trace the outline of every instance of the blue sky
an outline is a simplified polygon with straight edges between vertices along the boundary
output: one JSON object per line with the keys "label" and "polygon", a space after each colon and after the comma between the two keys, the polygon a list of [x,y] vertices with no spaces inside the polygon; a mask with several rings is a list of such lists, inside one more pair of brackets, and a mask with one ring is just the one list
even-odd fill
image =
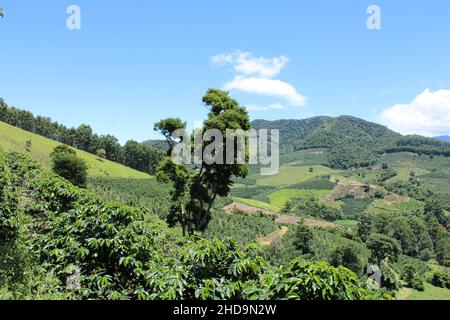
{"label": "blue sky", "polygon": [[[143,140],[157,135],[152,130],[154,122],[165,117],[178,116],[192,123],[204,119],[207,111],[201,103],[201,97],[208,88],[227,88],[240,103],[249,107],[252,119],[306,118],[315,115],[351,115],[382,123],[400,132],[430,135],[450,134],[450,0],[383,1],[345,0],[292,1],[232,0],[225,2],[200,0],[190,1],[129,1],[84,0],[58,1],[0,0],[6,16],[0,20],[0,94],[8,103],[54,119],[69,126],[77,126],[82,123],[90,124],[97,133],[112,133],[123,143],[129,139]],[[73,3],[81,8],[81,30],[66,29],[67,7]],[[366,25],[368,5],[377,4],[381,10],[381,30],[369,30]]]}

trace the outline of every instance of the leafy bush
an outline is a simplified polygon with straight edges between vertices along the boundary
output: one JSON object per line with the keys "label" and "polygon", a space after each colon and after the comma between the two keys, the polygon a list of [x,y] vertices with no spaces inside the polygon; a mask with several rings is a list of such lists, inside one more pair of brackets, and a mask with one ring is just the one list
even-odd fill
{"label": "leafy bush", "polygon": [[431,281],[432,284],[437,287],[445,288],[450,289],[450,276],[448,272],[440,271],[433,273],[433,275]]}
{"label": "leafy bush", "polygon": [[306,253],[310,252],[310,245],[314,237],[314,235],[310,227],[305,226],[304,224],[300,224],[296,226],[295,231],[295,239],[293,243],[297,249],[298,250],[303,251],[301,252]]}
{"label": "leafy bush", "polygon": [[417,277],[415,277],[412,281],[411,285],[413,289],[417,290],[418,291],[423,292],[425,290],[425,286],[423,280],[421,278]]}
{"label": "leafy bush", "polygon": [[71,151],[61,151],[57,146],[51,156],[52,162],[52,169],[59,175],[65,178],[74,184],[74,185],[82,187],[86,186],[87,174],[87,170],[88,168],[84,160],[77,157],[73,150],[66,148]]}
{"label": "leafy bush", "polygon": [[403,268],[401,276],[402,278],[405,282],[408,287],[413,287],[416,279],[417,279],[417,274],[416,276],[417,271],[415,265],[411,264],[408,264],[403,267]]}

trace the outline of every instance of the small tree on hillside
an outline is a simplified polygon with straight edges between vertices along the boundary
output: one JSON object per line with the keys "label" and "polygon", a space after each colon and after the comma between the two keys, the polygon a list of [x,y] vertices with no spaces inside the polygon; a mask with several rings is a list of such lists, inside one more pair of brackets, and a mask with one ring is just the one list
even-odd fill
{"label": "small tree on hillside", "polygon": [[306,254],[310,252],[310,246],[312,241],[314,237],[314,234],[311,228],[307,226],[302,223],[301,223],[296,226],[295,233],[294,241],[293,243],[296,248]]}
{"label": "small tree on hillside", "polygon": [[87,170],[88,168],[84,160],[77,157],[75,151],[66,146],[62,145],[55,148],[51,155],[52,164],[52,168],[54,172],[61,176],[65,178],[77,186],[82,187],[86,186],[87,174]]}
{"label": "small tree on hillside", "polygon": [[26,142],[25,149],[27,152],[31,152],[32,145],[32,141],[31,140],[27,140]]}
{"label": "small tree on hillside", "polygon": [[106,153],[105,149],[99,149],[95,151],[97,152],[96,153],[97,157],[101,158],[102,159],[106,159]]}

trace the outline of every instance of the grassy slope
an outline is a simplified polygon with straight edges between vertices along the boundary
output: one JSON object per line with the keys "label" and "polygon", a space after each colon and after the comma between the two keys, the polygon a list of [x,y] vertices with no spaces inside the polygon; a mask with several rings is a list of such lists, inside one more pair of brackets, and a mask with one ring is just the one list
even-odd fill
{"label": "grassy slope", "polygon": [[312,198],[321,199],[331,194],[332,190],[310,190],[288,189],[282,189],[272,193],[268,196],[272,205],[277,206],[275,207],[283,208],[287,201],[294,198],[300,198],[306,200]]}
{"label": "grassy slope", "polygon": [[[257,181],[257,185],[262,186],[286,186],[298,183],[300,183],[313,178],[317,176],[336,173],[336,171],[321,165],[312,165],[310,166],[287,166],[281,167],[279,173],[273,176],[263,177]],[[312,168],[314,172],[309,172],[310,168]]]}
{"label": "grassy slope", "polygon": [[450,300],[450,290],[448,289],[435,287],[430,284],[425,283],[425,291],[421,292],[409,288],[405,288],[401,289],[398,295],[398,300]]}
{"label": "grassy slope", "polygon": [[251,199],[247,199],[243,198],[233,197],[233,200],[255,207],[270,211],[277,213],[279,213],[280,212],[282,208],[278,207],[268,203],[257,200]]}
{"label": "grassy slope", "polygon": [[[12,151],[30,154],[31,157],[45,167],[50,168],[50,161],[49,156],[55,146],[61,144],[54,141],[9,125],[0,121],[0,148],[6,151]],[[89,177],[98,177],[144,179],[152,178],[150,175],[140,172],[114,162],[106,160],[101,160],[97,157],[89,153],[83,151],[77,150],[77,155],[81,158],[85,160],[89,168],[88,173]],[[31,140],[32,145],[31,152],[27,152],[25,148],[27,140]]]}

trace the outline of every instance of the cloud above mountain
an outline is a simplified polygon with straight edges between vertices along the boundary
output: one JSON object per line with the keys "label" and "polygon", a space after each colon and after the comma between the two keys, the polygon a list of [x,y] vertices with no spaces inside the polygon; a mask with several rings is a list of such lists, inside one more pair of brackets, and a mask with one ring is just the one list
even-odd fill
{"label": "cloud above mountain", "polygon": [[[229,81],[224,85],[223,89],[229,91],[238,91],[252,94],[261,95],[283,99],[289,104],[293,106],[304,106],[306,103],[306,98],[294,88],[295,87],[287,82],[273,78],[280,74],[290,60],[285,56],[274,57],[270,58],[262,57],[256,57],[251,53],[238,50],[231,53],[225,53],[217,55],[211,58],[211,62],[216,66],[232,66],[236,74],[233,80]],[[258,110],[278,109],[276,108],[259,108]]]}
{"label": "cloud above mountain", "polygon": [[411,102],[407,104],[397,104],[386,109],[381,113],[380,118],[383,123],[393,130],[405,134],[417,134],[431,137],[450,134],[450,90],[445,89],[434,91],[427,89],[420,94]]}
{"label": "cloud above mountain", "polygon": [[236,73],[246,75],[253,75],[265,78],[271,78],[277,76],[290,60],[288,57],[284,56],[270,58],[260,57],[254,57],[251,53],[238,50],[236,52],[230,53],[220,54],[211,58],[212,63],[218,66],[228,65],[232,65]]}

